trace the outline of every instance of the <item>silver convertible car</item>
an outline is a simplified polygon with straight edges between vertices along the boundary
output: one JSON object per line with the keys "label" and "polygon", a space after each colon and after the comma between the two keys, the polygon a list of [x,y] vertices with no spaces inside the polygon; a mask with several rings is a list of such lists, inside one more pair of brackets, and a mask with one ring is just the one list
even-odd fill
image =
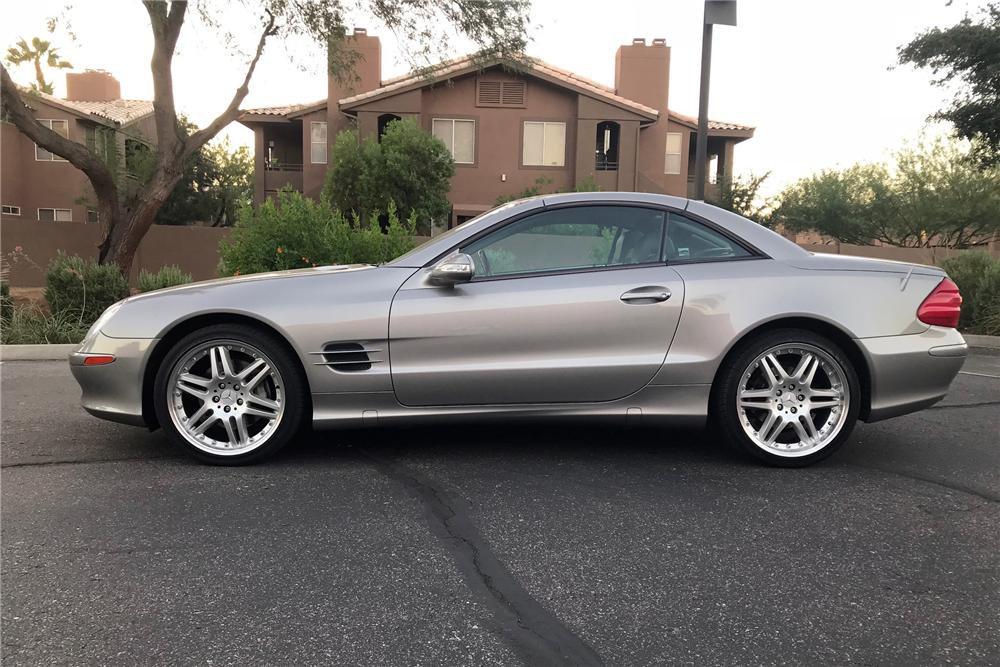
{"label": "silver convertible car", "polygon": [[741,449],[772,465],[801,466],[827,457],[845,442],[857,420],[876,421],[925,408],[944,397],[968,350],[956,328],[961,301],[956,285],[937,267],[810,253],[779,235],[744,218],[698,201],[638,193],[577,193],[523,199],[485,213],[382,266],[330,266],[202,282],[131,297],[108,308],[69,359],[87,412],[107,419],[166,430],[179,445],[203,461],[221,464],[252,463],[274,454],[310,422],[316,428],[376,426],[406,422],[514,418],[601,418],[624,424],[709,425]]}

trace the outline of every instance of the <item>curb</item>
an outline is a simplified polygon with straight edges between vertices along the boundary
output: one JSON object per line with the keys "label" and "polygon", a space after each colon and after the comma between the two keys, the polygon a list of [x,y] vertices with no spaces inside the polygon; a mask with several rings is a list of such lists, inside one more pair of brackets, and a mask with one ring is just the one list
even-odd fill
{"label": "curb", "polygon": [[1000,350],[1000,336],[994,336],[967,334],[963,334],[964,339],[970,348],[975,348],[995,350]]}
{"label": "curb", "polygon": [[69,354],[79,347],[79,344],[26,344],[24,345],[0,345],[0,361],[31,361],[54,360],[66,361]]}

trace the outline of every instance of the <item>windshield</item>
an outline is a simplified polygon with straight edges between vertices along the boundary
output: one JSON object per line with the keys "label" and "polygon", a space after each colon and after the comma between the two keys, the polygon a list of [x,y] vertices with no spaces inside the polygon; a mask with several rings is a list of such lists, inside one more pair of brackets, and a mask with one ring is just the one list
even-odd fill
{"label": "windshield", "polygon": [[[441,234],[432,237],[429,242],[437,243],[441,241],[446,241],[460,232],[465,230],[467,226],[480,220],[487,216],[491,216],[508,209],[521,201],[517,201],[508,203],[485,212],[452,228]],[[419,251],[424,250],[423,246],[417,246],[417,247],[398,257],[385,264],[391,266],[405,266],[408,259],[412,255]]]}

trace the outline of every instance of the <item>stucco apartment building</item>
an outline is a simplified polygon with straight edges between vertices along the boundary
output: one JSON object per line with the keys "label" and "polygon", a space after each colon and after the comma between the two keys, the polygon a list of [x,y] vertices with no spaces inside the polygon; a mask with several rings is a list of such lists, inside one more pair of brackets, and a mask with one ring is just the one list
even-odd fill
{"label": "stucco apartment building", "polygon": [[[62,135],[107,155],[113,150],[127,172],[128,158],[155,138],[152,101],[121,99],[120,83],[111,75],[100,70],[66,74],[66,98],[39,93],[23,94],[24,99],[39,121]],[[0,219],[9,220],[67,221],[98,223],[95,198],[86,176],[67,161],[38,146],[5,119],[0,124],[0,171],[3,175],[0,191]]]}
{"label": "stucco apartment building", "polygon": [[[323,187],[330,147],[338,131],[356,125],[362,137],[378,137],[390,121],[409,117],[445,142],[457,163],[450,194],[453,225],[493,207],[498,197],[518,193],[545,179],[544,191],[564,191],[592,181],[602,190],[643,191],[687,196],[693,190],[696,119],[669,110],[670,48],[663,39],[635,39],[615,53],[615,84],[613,89],[535,59],[514,71],[498,62],[466,57],[444,62],[428,70],[382,81],[380,39],[357,28],[347,43],[359,53],[354,81],[346,85],[329,77],[327,98],[313,103],[245,110],[239,121],[255,132],[255,198],[258,202],[287,185],[315,199]],[[732,175],[734,145],[753,137],[754,127],[711,120],[709,124],[709,183]]]}

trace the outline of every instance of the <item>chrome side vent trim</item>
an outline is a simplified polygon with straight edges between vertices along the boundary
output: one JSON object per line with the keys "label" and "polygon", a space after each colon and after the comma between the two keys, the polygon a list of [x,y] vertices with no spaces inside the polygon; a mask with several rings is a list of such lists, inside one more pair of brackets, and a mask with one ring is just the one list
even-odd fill
{"label": "chrome side vent trim", "polygon": [[325,365],[336,371],[347,372],[353,372],[369,370],[376,363],[382,363],[380,359],[372,359],[370,355],[383,351],[378,348],[368,347],[361,344],[352,342],[353,343],[329,343],[323,346],[322,351],[310,353],[322,357],[322,361],[315,362],[314,365]]}

